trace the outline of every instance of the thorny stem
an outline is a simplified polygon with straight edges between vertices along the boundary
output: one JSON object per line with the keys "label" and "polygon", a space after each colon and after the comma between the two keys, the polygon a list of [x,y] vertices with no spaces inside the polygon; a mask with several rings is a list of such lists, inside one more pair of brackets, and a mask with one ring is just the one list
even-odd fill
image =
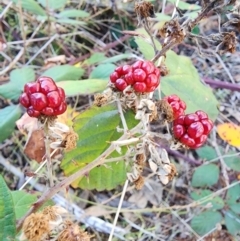
{"label": "thorny stem", "polygon": [[240,85],[238,84],[234,84],[222,81],[214,80],[207,77],[202,79],[204,80],[204,82],[214,88],[221,88],[228,89],[234,91],[240,91]]}
{"label": "thorny stem", "polygon": [[193,165],[198,166],[202,165],[202,162],[201,161],[197,161],[193,159],[192,159],[185,155],[177,151],[173,150],[172,150],[169,148],[165,146],[164,147],[167,151],[169,154],[182,159]]}
{"label": "thorny stem", "polygon": [[173,39],[168,43],[159,51],[157,53],[153,59],[150,61],[155,62],[160,58],[160,57],[165,55],[165,54],[168,50],[173,48],[177,43],[178,45],[178,41],[175,39]]}
{"label": "thorny stem", "polygon": [[[100,156],[80,170],[68,177],[56,185],[50,188],[44,193],[42,195],[33,205],[28,211],[24,217],[18,221],[17,227],[17,231],[20,231],[21,228],[25,219],[32,213],[37,211],[46,201],[50,199],[57,193],[68,186],[73,182],[80,177],[88,174],[93,168],[97,166],[102,165],[105,163],[105,158],[109,156],[114,150],[115,152],[115,145],[111,144],[109,148],[103,152]],[[141,123],[140,123],[130,131],[132,135],[133,135],[139,131],[139,127],[141,126]],[[129,134],[125,133],[116,141],[120,141],[128,139]]]}

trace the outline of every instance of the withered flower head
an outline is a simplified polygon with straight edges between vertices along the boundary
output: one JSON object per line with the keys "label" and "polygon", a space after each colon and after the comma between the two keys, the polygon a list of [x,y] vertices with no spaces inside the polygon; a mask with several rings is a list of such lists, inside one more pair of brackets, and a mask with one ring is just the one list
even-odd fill
{"label": "withered flower head", "polygon": [[108,98],[105,94],[101,94],[99,93],[95,95],[94,98],[94,105],[98,106],[99,107],[100,107],[108,103]]}
{"label": "withered flower head", "polygon": [[231,33],[225,32],[227,33],[221,33],[222,37],[222,41],[220,43],[216,48],[216,52],[220,53],[221,54],[228,53],[226,52],[234,53],[236,51],[236,47],[237,43],[236,36],[234,32],[229,32]]}
{"label": "withered flower head", "polygon": [[136,12],[139,23],[140,24],[143,20],[147,20],[148,17],[155,17],[154,9],[153,5],[149,2],[143,1],[139,1],[141,2],[136,2],[135,5],[135,12]]}
{"label": "withered flower head", "polygon": [[53,221],[57,220],[60,215],[68,213],[67,212],[67,210],[59,206],[55,206],[57,205],[53,206],[48,206],[44,208],[42,212],[45,216],[49,218],[49,220]]}
{"label": "withered flower head", "polygon": [[168,37],[169,39],[173,39],[177,40],[178,43],[181,43],[183,41],[186,34],[184,31],[184,30],[179,23],[177,19],[172,19],[172,20],[165,22],[164,26],[159,30],[159,33],[162,38],[164,38]]}
{"label": "withered flower head", "polygon": [[88,233],[81,230],[78,225],[74,224],[70,222],[69,222],[65,229],[60,233],[57,239],[57,241],[90,241],[91,236]]}
{"label": "withered flower head", "polygon": [[135,158],[135,162],[140,166],[144,167],[145,165],[146,157],[144,153],[140,153],[138,154],[137,154]]}
{"label": "withered flower head", "polygon": [[49,218],[45,215],[41,213],[33,213],[25,219],[22,230],[23,232],[21,236],[20,235],[20,240],[36,241],[43,240],[47,240],[47,238],[50,232]]}
{"label": "withered flower head", "polygon": [[168,122],[172,122],[174,119],[173,110],[170,104],[165,100],[160,100],[156,103],[158,115],[156,119],[154,120],[164,122],[166,120]]}
{"label": "withered flower head", "polygon": [[73,131],[71,131],[67,133],[63,141],[62,140],[62,145],[64,146],[66,151],[69,151],[75,149],[77,145],[78,135],[78,134]]}
{"label": "withered flower head", "polygon": [[134,180],[134,183],[136,190],[141,190],[144,185],[144,177],[140,175],[138,178],[139,179]]}

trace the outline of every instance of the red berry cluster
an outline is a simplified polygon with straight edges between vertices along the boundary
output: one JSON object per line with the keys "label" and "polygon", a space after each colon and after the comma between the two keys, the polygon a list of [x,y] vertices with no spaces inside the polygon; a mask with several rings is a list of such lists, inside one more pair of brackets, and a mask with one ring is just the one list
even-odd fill
{"label": "red berry cluster", "polygon": [[173,122],[173,133],[176,139],[177,139],[182,143],[187,146],[191,148],[198,148],[204,144],[207,138],[208,133],[209,134],[213,127],[213,122],[209,119],[207,114],[204,112],[199,110],[194,113],[180,116]]}
{"label": "red berry cluster", "polygon": [[169,103],[172,108],[173,112],[173,118],[176,119],[180,116],[185,114],[186,107],[186,103],[182,100],[176,95],[169,95],[171,96],[167,96],[162,100],[166,100]]}
{"label": "red berry cluster", "polygon": [[158,86],[160,82],[160,73],[159,69],[155,67],[153,63],[149,61],[138,61],[131,65],[124,65],[116,68],[114,72],[110,75],[110,80],[115,86],[119,91],[123,91],[127,86],[132,86],[135,92],[141,93],[154,91]]}
{"label": "red berry cluster", "polygon": [[24,89],[24,93],[20,97],[19,101],[27,110],[28,115],[32,117],[37,117],[41,115],[52,116],[60,115],[66,111],[67,107],[65,100],[65,91],[61,88],[56,86],[55,82],[49,77],[39,77],[36,82],[32,82],[25,84]]}

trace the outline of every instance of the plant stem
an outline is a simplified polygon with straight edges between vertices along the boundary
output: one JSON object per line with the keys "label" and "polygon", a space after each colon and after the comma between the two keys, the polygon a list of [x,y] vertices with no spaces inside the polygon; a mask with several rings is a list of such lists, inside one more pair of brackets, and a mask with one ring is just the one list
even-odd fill
{"label": "plant stem", "polygon": [[[20,219],[17,225],[17,231],[20,231],[21,228],[25,219],[32,213],[37,211],[46,201],[50,199],[57,193],[68,186],[77,179],[82,176],[89,172],[95,167],[101,165],[105,163],[105,158],[109,156],[114,150],[115,152],[115,144],[111,144],[109,148],[103,152],[100,156],[80,170],[70,176],[66,178],[62,181],[49,189],[44,193],[42,195],[32,206],[25,215],[22,219]],[[141,127],[141,123],[140,123],[136,126],[130,131],[132,135],[133,135],[139,131],[139,127]],[[125,133],[116,141],[120,141],[125,140],[129,137],[129,133]]]}
{"label": "plant stem", "polygon": [[205,83],[210,85],[211,87],[215,88],[219,88],[228,89],[234,91],[240,91],[240,85],[238,84],[234,84],[230,83],[217,80],[214,80],[207,77],[204,77],[203,79]]}
{"label": "plant stem", "polygon": [[173,39],[168,43],[159,51],[157,53],[153,59],[150,61],[155,62],[162,56],[164,56],[167,51],[171,49],[177,44],[178,44],[177,40],[175,39]]}
{"label": "plant stem", "polygon": [[122,207],[123,202],[127,189],[129,181],[127,180],[126,179],[124,186],[121,196],[118,207],[117,212],[116,212],[113,224],[113,227],[110,234],[108,241],[112,241],[112,239],[114,232],[117,222],[120,212],[120,211]]}
{"label": "plant stem", "polygon": [[50,146],[49,133],[48,124],[48,120],[47,120],[44,125],[44,131],[45,139],[44,137],[45,147],[45,154],[47,162],[47,170],[48,174],[49,182],[50,187],[53,187],[54,183],[53,184],[53,179],[52,164],[51,155]]}

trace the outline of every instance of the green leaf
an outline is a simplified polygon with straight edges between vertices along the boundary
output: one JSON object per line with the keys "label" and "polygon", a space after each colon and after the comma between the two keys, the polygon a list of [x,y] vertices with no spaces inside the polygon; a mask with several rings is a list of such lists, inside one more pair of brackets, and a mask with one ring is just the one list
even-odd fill
{"label": "green leaf", "polygon": [[[11,193],[14,205],[16,219],[20,219],[27,213],[30,208],[37,200],[41,194],[40,192],[31,192],[31,194],[21,190],[22,191],[12,191]],[[41,210],[45,208],[47,206],[53,206],[54,204],[55,203],[51,200],[46,201],[44,204],[40,209]]]}
{"label": "green leaf", "polygon": [[16,233],[16,223],[14,209],[11,193],[8,188],[2,176],[0,174],[0,240],[5,241],[10,240],[14,240]]}
{"label": "green leaf", "polygon": [[7,83],[0,86],[0,95],[6,99],[17,100],[19,100],[18,99],[20,95],[23,90],[24,85],[27,83],[35,80],[35,75],[34,71],[31,68],[25,67],[24,68],[18,69],[11,71],[10,76],[10,81]]}
{"label": "green leaf", "polygon": [[200,158],[204,159],[205,160],[209,161],[216,158],[217,157],[217,153],[216,153],[215,149],[209,146],[206,146],[202,147],[196,150],[196,151]]}
{"label": "green leaf", "polygon": [[219,178],[219,168],[217,165],[213,164],[209,164],[207,165],[203,165],[197,168],[196,169],[193,174],[192,181],[192,186],[195,187],[200,187],[211,186],[217,183],[217,182]]}
{"label": "green leaf", "polygon": [[237,215],[230,211],[229,211],[225,213],[225,222],[228,232],[233,235],[236,236],[240,234],[240,219],[239,215]]}
{"label": "green leaf", "polygon": [[[150,41],[149,37],[145,39],[141,37],[134,37],[134,40],[137,44],[140,51],[143,55],[145,60],[151,60],[154,56],[155,55],[154,50],[152,46],[153,45],[148,42]],[[156,40],[154,39],[156,45],[158,50],[162,49],[160,43]],[[138,31],[140,34],[144,34],[144,31],[142,29],[138,29]]]}
{"label": "green leaf", "polygon": [[156,17],[157,20],[160,21],[165,21],[163,22],[171,20],[171,17],[163,13],[155,13]]}
{"label": "green leaf", "polygon": [[[209,198],[201,204],[201,205],[205,206],[207,203],[211,203],[212,207],[211,209],[214,210],[222,209],[224,206],[224,202],[222,198],[218,196],[214,196],[216,197],[211,197]],[[203,198],[213,194],[214,193],[209,190],[205,189],[201,189],[196,191],[190,194],[191,196],[194,200],[198,200],[203,199]]]}
{"label": "green leaf", "polygon": [[[223,148],[220,148],[220,150],[222,157],[224,160],[227,166],[231,169],[235,171],[240,172],[239,157],[237,153],[233,151],[229,151],[226,155],[230,157],[224,157],[225,154],[223,154],[224,152]],[[209,146],[205,146],[196,150],[196,151],[200,158],[204,159],[208,161],[212,160],[217,158],[218,156],[214,148],[213,148]]]}
{"label": "green leaf", "polygon": [[22,8],[28,11],[33,14],[42,16],[46,16],[46,13],[42,7],[34,0],[12,0],[12,2],[13,2],[18,6],[20,6],[21,3]]}
{"label": "green leaf", "polygon": [[110,74],[115,70],[116,66],[114,64],[108,63],[106,64],[101,64],[99,65],[95,68],[94,68],[89,77],[91,79],[109,79]]}
{"label": "green leaf", "polygon": [[61,65],[59,66],[55,66],[45,71],[42,75],[43,76],[47,76],[53,78],[55,82],[63,81],[68,80],[79,80],[82,76],[84,74],[84,70],[82,68],[76,67],[69,65]]}
{"label": "green leaf", "polygon": [[236,184],[236,185],[228,189],[226,198],[226,202],[230,209],[234,212],[238,214],[240,214],[240,185],[238,184]]}
{"label": "green leaf", "polygon": [[82,10],[74,9],[68,9],[66,10],[65,10],[59,13],[58,16],[60,18],[79,18],[77,17],[84,18],[88,17],[91,15],[87,12]]}
{"label": "green leaf", "polygon": [[67,1],[68,0],[37,0],[39,3],[47,9],[56,10],[62,8],[66,5]]}
{"label": "green leaf", "polygon": [[100,62],[107,59],[107,58],[104,53],[95,53],[91,55],[89,59],[88,57],[88,59],[84,61],[83,66],[84,64],[88,65],[92,65]]}
{"label": "green leaf", "polygon": [[[239,156],[236,152],[230,151],[226,154],[229,155],[233,155],[235,156],[224,157],[224,160],[227,166],[231,169],[235,171],[240,172],[240,163]],[[237,155],[234,155],[235,154]]]}
{"label": "green leaf", "polygon": [[200,235],[203,235],[209,232],[216,227],[217,224],[221,222],[222,218],[222,215],[217,211],[204,211],[199,215],[195,216],[191,221],[191,226],[194,230],[196,232]]}
{"label": "green leaf", "polygon": [[63,88],[64,89],[67,96],[80,95],[81,95],[94,94],[92,93],[103,91],[105,88],[106,90],[107,82],[106,80],[96,79],[85,79],[87,80],[73,81],[64,81],[58,82],[58,86]]}
{"label": "green leaf", "polygon": [[[198,73],[196,69],[189,58],[184,56],[179,56],[172,51],[167,51],[166,56],[165,63],[169,71],[169,74],[161,79],[161,89],[164,95],[176,94],[183,100],[187,103],[187,108],[186,113],[192,113],[198,110],[202,110],[206,112],[210,119],[214,121],[217,117],[218,113],[217,107],[218,103],[211,89],[205,85],[201,83]],[[139,49],[143,54],[145,59],[151,60],[154,56],[154,50],[152,46],[149,42],[149,38],[145,39],[139,37],[135,37],[135,41],[137,44]],[[158,51],[161,47],[158,41],[155,41]],[[141,29],[137,32],[144,34],[143,30]]]}
{"label": "green leaf", "polygon": [[15,125],[15,122],[20,118],[21,114],[21,110],[19,106],[17,105],[10,105],[12,106],[8,106],[2,109],[0,109],[0,142],[2,142],[3,141],[13,133]]}
{"label": "green leaf", "polygon": [[226,199],[229,201],[234,202],[240,198],[240,184],[238,184],[234,185],[233,187],[231,187],[228,189]]}
{"label": "green leaf", "polygon": [[[116,131],[117,126],[121,126],[121,122],[118,111],[114,105],[110,105],[99,108],[92,107],[78,116],[75,121],[74,126],[74,130],[78,133],[79,137],[77,144],[77,148],[65,154],[64,159],[61,163],[61,166],[67,176],[71,175],[91,162],[101,155],[109,146],[109,142],[116,140],[123,134]],[[75,187],[79,187],[83,189],[97,189],[98,191],[106,189],[110,190],[123,183],[126,179],[126,169],[124,160],[123,161],[108,163],[105,165],[97,167],[91,170],[87,177],[81,177],[71,185]],[[135,126],[137,122],[134,117],[134,113],[127,111],[125,116],[129,129]],[[115,151],[111,157],[120,156]],[[121,156],[125,151],[123,147]]]}
{"label": "green leaf", "polygon": [[81,21],[73,19],[63,18],[65,19],[56,19],[55,21],[59,23],[65,24],[76,25],[83,25],[87,24],[83,21]]}
{"label": "green leaf", "polygon": [[13,191],[11,192],[14,204],[15,213],[16,217],[16,219],[19,219],[23,217],[27,212],[30,208],[33,203],[37,200],[37,195],[35,194],[30,194],[24,191]]}

